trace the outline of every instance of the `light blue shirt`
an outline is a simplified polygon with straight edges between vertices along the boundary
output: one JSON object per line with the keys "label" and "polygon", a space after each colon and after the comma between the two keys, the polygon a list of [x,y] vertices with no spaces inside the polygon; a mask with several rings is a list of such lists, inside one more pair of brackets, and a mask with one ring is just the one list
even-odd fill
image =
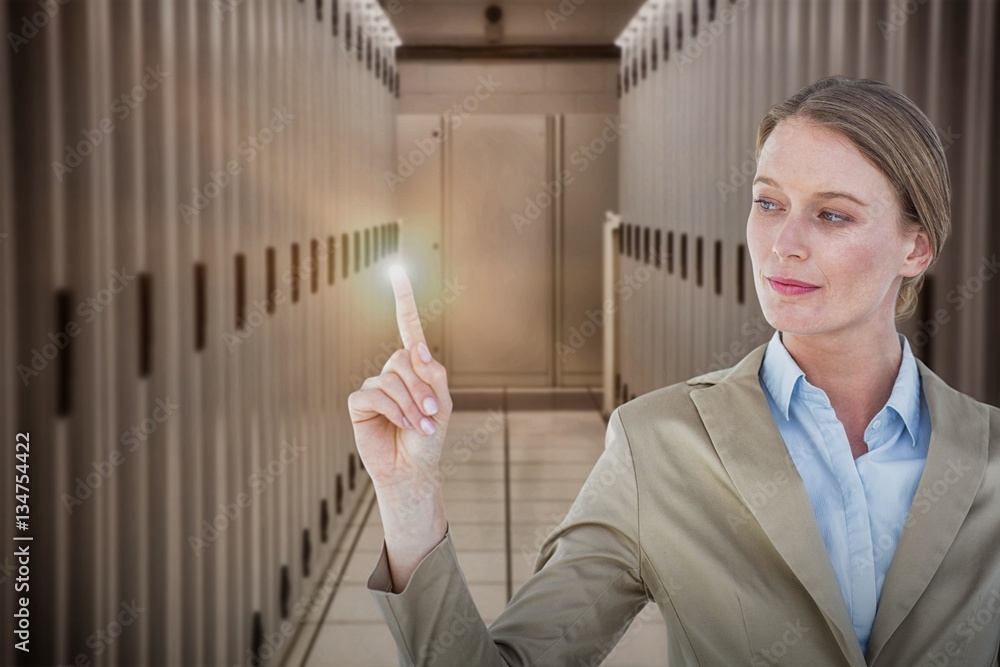
{"label": "light blue shirt", "polygon": [[806,488],[839,585],[862,650],[865,654],[882,586],[924,468],[930,436],[930,420],[918,370],[906,336],[898,334],[902,348],[902,361],[889,400],[870,422],[863,436],[870,450],[855,460],[843,426],[837,417],[825,392],[807,381],[805,375],[785,347],[777,330],[767,346],[758,377],[781,435]]}

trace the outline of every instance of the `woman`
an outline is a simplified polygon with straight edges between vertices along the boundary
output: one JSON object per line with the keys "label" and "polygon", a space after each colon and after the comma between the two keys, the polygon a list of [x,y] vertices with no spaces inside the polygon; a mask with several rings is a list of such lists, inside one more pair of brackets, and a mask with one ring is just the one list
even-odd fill
{"label": "woman", "polygon": [[404,664],[475,667],[487,665],[598,665],[647,601],[656,601],[668,625],[669,665],[774,665],[996,666],[1000,636],[1000,410],[953,390],[914,356],[894,322],[912,314],[921,282],[950,232],[950,184],[942,146],[930,121],[910,100],[882,82],[829,77],[809,86],[770,110],[757,129],[757,166],[747,232],[758,297],[775,336],[734,366],[648,393],[616,409],[610,417],[605,449],[565,520],[545,539],[532,576],[488,630],[476,610],[454,554],[436,469],[452,407],[444,368],[428,354],[408,281],[398,271],[392,276],[404,348],[348,399],[359,452],[375,485],[386,542],[368,585],[392,632]]}

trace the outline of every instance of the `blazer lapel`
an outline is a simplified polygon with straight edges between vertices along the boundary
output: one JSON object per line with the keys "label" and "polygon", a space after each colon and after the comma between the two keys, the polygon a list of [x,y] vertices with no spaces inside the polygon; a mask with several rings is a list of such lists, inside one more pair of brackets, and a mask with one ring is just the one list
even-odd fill
{"label": "blazer lapel", "polygon": [[[850,665],[866,665],[833,570],[807,492],[772,416],[757,376],[767,347],[762,343],[734,367],[692,378],[687,384],[710,384],[705,388],[692,390],[691,396],[723,464],[745,503],[779,553],[819,607]],[[779,495],[756,507],[747,500],[766,484],[773,484],[775,474],[781,471],[788,480]]]}
{"label": "blazer lapel", "polygon": [[932,429],[926,463],[907,519],[885,578],[868,647],[870,663],[874,665],[886,643],[913,607],[941,564],[968,512],[985,475],[988,452],[989,416],[985,407],[949,386],[918,359],[924,394],[928,404]]}

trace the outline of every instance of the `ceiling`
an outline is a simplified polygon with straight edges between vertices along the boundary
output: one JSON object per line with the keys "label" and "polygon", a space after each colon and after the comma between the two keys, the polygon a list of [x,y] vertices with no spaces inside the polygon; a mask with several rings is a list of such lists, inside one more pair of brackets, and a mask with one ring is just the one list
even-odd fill
{"label": "ceiling", "polygon": [[[538,45],[553,47],[581,45],[611,45],[642,5],[644,0],[523,0],[485,2],[471,0],[385,0],[384,7],[404,46],[502,46]],[[497,41],[488,40],[486,10],[491,4],[500,7],[502,15]]]}

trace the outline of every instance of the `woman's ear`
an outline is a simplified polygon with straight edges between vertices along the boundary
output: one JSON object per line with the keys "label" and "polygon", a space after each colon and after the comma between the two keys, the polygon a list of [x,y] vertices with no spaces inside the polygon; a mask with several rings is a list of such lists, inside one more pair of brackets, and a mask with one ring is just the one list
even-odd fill
{"label": "woman's ear", "polygon": [[906,259],[906,268],[908,272],[902,274],[906,277],[914,277],[920,275],[927,267],[933,259],[933,254],[927,233],[921,229],[914,234],[912,238],[913,245],[911,250]]}

